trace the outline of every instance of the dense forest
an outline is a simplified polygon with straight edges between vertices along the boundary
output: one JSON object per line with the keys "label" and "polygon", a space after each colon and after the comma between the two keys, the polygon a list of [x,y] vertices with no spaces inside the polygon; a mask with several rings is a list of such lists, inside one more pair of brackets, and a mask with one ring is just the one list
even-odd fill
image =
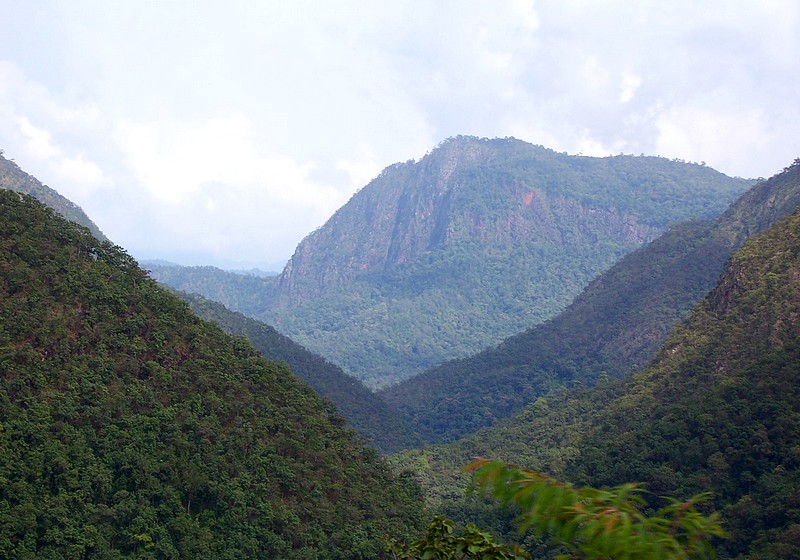
{"label": "dense forest", "polygon": [[746,245],[730,262],[718,286],[669,339],[651,367],[627,386],[625,393],[602,412],[584,437],[580,460],[568,466],[571,479],[589,479],[598,484],[613,484],[629,480],[646,480],[655,493],[673,494],[712,491],[716,507],[723,512],[733,537],[721,547],[727,554],[766,558],[787,558],[800,556],[800,494],[800,447],[800,274],[800,211]]}
{"label": "dense forest", "polygon": [[[717,550],[722,558],[760,559],[800,557],[800,495],[800,456],[797,449],[800,430],[800,275],[800,210],[749,241],[731,257],[715,288],[670,336],[647,368],[629,378],[603,381],[594,387],[562,387],[528,404],[523,410],[494,427],[482,430],[453,443],[406,452],[393,457],[397,469],[413,471],[426,488],[430,508],[463,522],[474,522],[518,540],[506,512],[474,497],[465,499],[467,480],[460,467],[479,455],[518,463],[577,483],[605,486],[640,480],[651,493],[650,504],[662,505],[658,495],[685,498],[701,492],[711,492],[710,507],[719,511],[730,538],[718,541]],[[785,193],[763,197],[764,189],[749,195],[765,203],[758,215],[771,214]],[[528,534],[523,540],[527,549],[547,556],[549,548]],[[775,180],[800,173],[800,159]]]}
{"label": "dense forest", "polygon": [[151,277],[181,293],[201,295],[209,300],[223,304],[228,309],[251,317],[258,309],[264,309],[268,304],[272,288],[275,278],[235,273],[210,266],[182,266],[170,263],[164,263],[153,261],[142,261],[142,267],[148,271]]}
{"label": "dense forest", "polygon": [[652,157],[623,156],[598,158],[572,156],[514,139],[486,139],[459,137],[445,141],[420,160],[389,166],[301,243],[278,279],[244,281],[208,270],[208,280],[202,279],[202,270],[154,270],[154,277],[181,291],[198,293],[273,326],[315,352],[321,354],[372,387],[385,386],[453,358],[466,357],[557,314],[596,276],[624,255],[661,234],[671,225],[689,219],[717,215],[751,184],[746,180],[731,178],[705,166]]}
{"label": "dense forest", "polygon": [[228,309],[221,304],[195,294],[179,294],[199,317],[215,323],[228,333],[247,337],[258,351],[264,356],[275,361],[285,361],[293,373],[305,381],[321,396],[332,401],[336,408],[347,420],[349,425],[364,436],[368,443],[384,454],[419,446],[421,442],[419,437],[396,411],[357,380],[320,356],[310,352],[270,326]]}
{"label": "dense forest", "polygon": [[246,339],[225,334],[219,328],[197,318],[184,302],[157,284],[120,248],[94,238],[86,229],[66,221],[27,196],[0,189],[0,535],[0,558],[375,558],[381,554],[384,535],[413,535],[422,520],[419,492],[411,480],[392,477],[385,463],[345,426],[345,420],[283,365],[263,359]]}
{"label": "dense forest", "polygon": [[498,346],[468,358],[449,362],[381,392],[385,399],[405,414],[428,442],[446,441],[472,432],[516,412],[538,397],[559,386],[594,383],[597,379],[622,377],[646,364],[655,354],[675,324],[695,306],[715,284],[731,253],[750,236],[766,229],[800,205],[800,166],[796,163],[779,174],[753,187],[718,218],[675,226],[655,241],[627,256],[591,283],[564,312],[553,319],[508,339]]}

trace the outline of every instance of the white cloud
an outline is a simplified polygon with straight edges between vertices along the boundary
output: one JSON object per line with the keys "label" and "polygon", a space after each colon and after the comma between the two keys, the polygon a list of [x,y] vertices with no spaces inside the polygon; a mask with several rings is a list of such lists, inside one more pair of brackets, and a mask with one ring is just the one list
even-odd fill
{"label": "white cloud", "polygon": [[354,192],[367,184],[381,172],[383,166],[377,161],[374,148],[368,144],[363,143],[358,146],[357,152],[354,158],[349,160],[341,159],[336,164],[336,168],[347,173],[349,177],[350,190]]}
{"label": "white cloud", "polygon": [[182,252],[202,250],[213,256],[213,261],[236,260],[237,255],[251,262],[265,262],[288,257],[301,237],[309,231],[309,224],[319,225],[345,201],[350,192],[312,178],[313,162],[298,162],[288,157],[261,154],[247,117],[239,114],[196,122],[167,121],[143,123],[119,123],[115,137],[132,176],[153,198],[152,216],[158,232],[168,235],[168,242]]}
{"label": "white cloud", "polygon": [[119,148],[133,176],[160,202],[182,203],[199,192],[204,184],[229,185],[255,193],[266,192],[278,201],[313,204],[318,201],[337,197],[335,189],[312,181],[309,176],[315,164],[308,162],[299,163],[292,158],[261,154],[248,120],[243,114],[212,118],[201,122],[165,121],[142,123],[122,122],[118,124],[115,136]]}
{"label": "white cloud", "polygon": [[[663,155],[697,162],[704,161],[715,167],[727,169],[730,174],[748,176],[748,161],[751,155],[770,148],[774,142],[764,124],[762,111],[754,110],[747,114],[716,112],[703,107],[684,106],[675,108],[659,116],[657,126],[659,134],[656,144],[658,152]],[[720,138],[744,138],[747,140],[734,147],[721,143]]]}
{"label": "white cloud", "polygon": [[87,160],[83,154],[79,154],[74,157],[63,157],[58,160],[55,167],[60,178],[67,182],[77,185],[83,186],[84,191],[90,194],[95,192],[96,188],[102,188],[111,186],[113,182],[100,168],[96,163]]}
{"label": "white cloud", "polygon": [[725,172],[747,176],[773,174],[800,154],[800,5],[792,1],[680,2],[537,2],[522,0],[376,4],[355,0],[320,3],[309,0],[288,3],[185,1],[140,5],[81,0],[14,3],[0,20],[0,146],[24,168],[81,205],[109,236],[141,257],[191,253],[194,263],[221,261],[274,261],[288,256],[298,241],[389,164],[420,157],[446,137],[461,134],[514,136],[572,154],[646,153],[706,162]]}
{"label": "white cloud", "polygon": [[66,184],[71,186],[73,192],[77,192],[82,196],[90,196],[99,189],[110,187],[113,183],[97,164],[87,159],[83,153],[68,156],[65,149],[53,143],[52,135],[49,131],[35,126],[25,117],[17,117],[17,124],[19,132],[23,139],[23,147],[30,156],[42,163],[53,172],[56,184]]}
{"label": "white cloud", "polygon": [[38,128],[31,124],[27,117],[19,117],[17,120],[18,130],[25,139],[28,152],[38,159],[48,159],[60,155],[60,150],[52,145],[51,134],[45,130]]}
{"label": "white cloud", "polygon": [[619,99],[620,103],[629,103],[634,97],[638,88],[642,85],[642,80],[640,76],[626,73],[623,74],[620,86],[620,94]]}

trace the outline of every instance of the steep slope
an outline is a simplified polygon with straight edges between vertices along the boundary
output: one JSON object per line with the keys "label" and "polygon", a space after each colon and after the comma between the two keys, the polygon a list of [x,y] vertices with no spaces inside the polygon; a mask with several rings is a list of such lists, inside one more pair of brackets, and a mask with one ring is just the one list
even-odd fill
{"label": "steep slope", "polygon": [[604,410],[592,430],[584,437],[580,459],[568,468],[573,477],[611,485],[623,479],[645,481],[657,493],[713,492],[716,505],[723,509],[734,537],[724,548],[731,555],[745,554],[767,558],[800,557],[800,494],[800,272],[800,211],[788,219],[752,241],[734,256],[715,290],[668,341],[652,366],[627,387],[625,395]]}
{"label": "steep slope", "polygon": [[93,236],[101,240],[106,240],[106,238],[97,226],[85,213],[81,208],[49,187],[43,184],[37,179],[21,170],[14,162],[4,158],[2,149],[0,151],[0,188],[28,194],[53,209],[62,216],[89,229]]}
{"label": "steep slope", "polygon": [[648,362],[666,338],[671,329],[715,284],[729,255],[749,236],[765,229],[794,210],[800,203],[800,163],[796,162],[783,172],[751,189],[715,221],[690,223],[675,227],[647,246],[627,256],[593,282],[562,314],[551,320],[510,338],[498,346],[466,359],[449,362],[381,392],[385,399],[404,413],[427,441],[445,441],[467,434],[512,414],[553,388],[571,383],[593,383],[597,378],[622,376]]}
{"label": "steep slope", "polygon": [[350,426],[366,437],[367,441],[384,454],[418,446],[421,440],[406,424],[400,416],[376,395],[357,380],[323,358],[310,352],[270,326],[227,309],[221,304],[195,294],[180,294],[198,316],[219,326],[228,333],[247,337],[262,355],[274,361],[285,361],[293,372],[310,385],[317,393],[333,402],[337,409],[347,420]]}
{"label": "steep slope", "polygon": [[278,280],[269,309],[256,316],[373,386],[384,386],[449,359],[469,355],[556,314],[593,278],[623,255],[662,233],[670,224],[701,216],[716,215],[747,187],[747,181],[730,178],[703,166],[656,158],[623,156],[600,158],[570,156],[512,139],[491,140],[459,137],[444,142],[420,161],[390,166],[333,215],[329,221],[302,241]]}
{"label": "steep slope", "polygon": [[91,237],[86,230],[60,218],[29,197],[0,190],[0,516],[0,558],[373,558],[379,555],[382,534],[408,534],[421,515],[414,487],[392,478],[381,461],[345,428],[343,419],[327,407],[283,365],[265,360],[244,339],[232,337],[193,315],[185,303],[155,283],[119,248]]}
{"label": "steep slope", "polygon": [[719,543],[720,558],[762,559],[799,557],[800,489],[800,209],[793,215],[751,240],[731,258],[716,287],[669,338],[650,367],[625,380],[614,380],[594,387],[563,388],[534,402],[508,420],[451,444],[405,452],[393,458],[398,469],[412,469],[429,490],[429,502],[449,515],[507,531],[507,514],[476,500],[461,499],[467,484],[459,468],[477,454],[517,463],[581,484],[612,485],[640,480],[654,496],[667,495],[683,498],[702,492],[712,492],[711,507],[720,512],[732,539]]}

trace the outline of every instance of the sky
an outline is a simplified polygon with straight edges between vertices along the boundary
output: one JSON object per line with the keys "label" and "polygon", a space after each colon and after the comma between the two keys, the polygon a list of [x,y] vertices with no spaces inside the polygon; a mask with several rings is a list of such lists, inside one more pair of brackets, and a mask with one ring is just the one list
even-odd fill
{"label": "sky", "polygon": [[26,171],[81,206],[106,235],[139,260],[164,259],[187,265],[279,270],[300,242],[389,164],[420,158],[451,136],[514,137],[560,151],[582,155],[647,154],[704,163],[731,176],[769,177],[800,157],[800,3],[796,0],[713,1],[430,0],[338,1],[74,0],[0,1],[0,149]]}

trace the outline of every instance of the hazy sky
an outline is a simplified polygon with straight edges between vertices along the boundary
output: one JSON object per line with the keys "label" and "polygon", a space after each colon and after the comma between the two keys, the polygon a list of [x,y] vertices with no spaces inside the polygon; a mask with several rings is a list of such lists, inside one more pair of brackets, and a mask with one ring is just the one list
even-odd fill
{"label": "hazy sky", "polygon": [[730,175],[768,177],[800,157],[800,3],[796,1],[612,1],[340,1],[0,0],[0,147],[24,169],[83,207],[101,229],[138,259],[165,258],[181,263],[241,267],[286,261],[298,243],[388,164],[420,158],[447,137],[463,134],[491,137],[512,136],[558,150],[589,155],[643,153],[706,163]]}

